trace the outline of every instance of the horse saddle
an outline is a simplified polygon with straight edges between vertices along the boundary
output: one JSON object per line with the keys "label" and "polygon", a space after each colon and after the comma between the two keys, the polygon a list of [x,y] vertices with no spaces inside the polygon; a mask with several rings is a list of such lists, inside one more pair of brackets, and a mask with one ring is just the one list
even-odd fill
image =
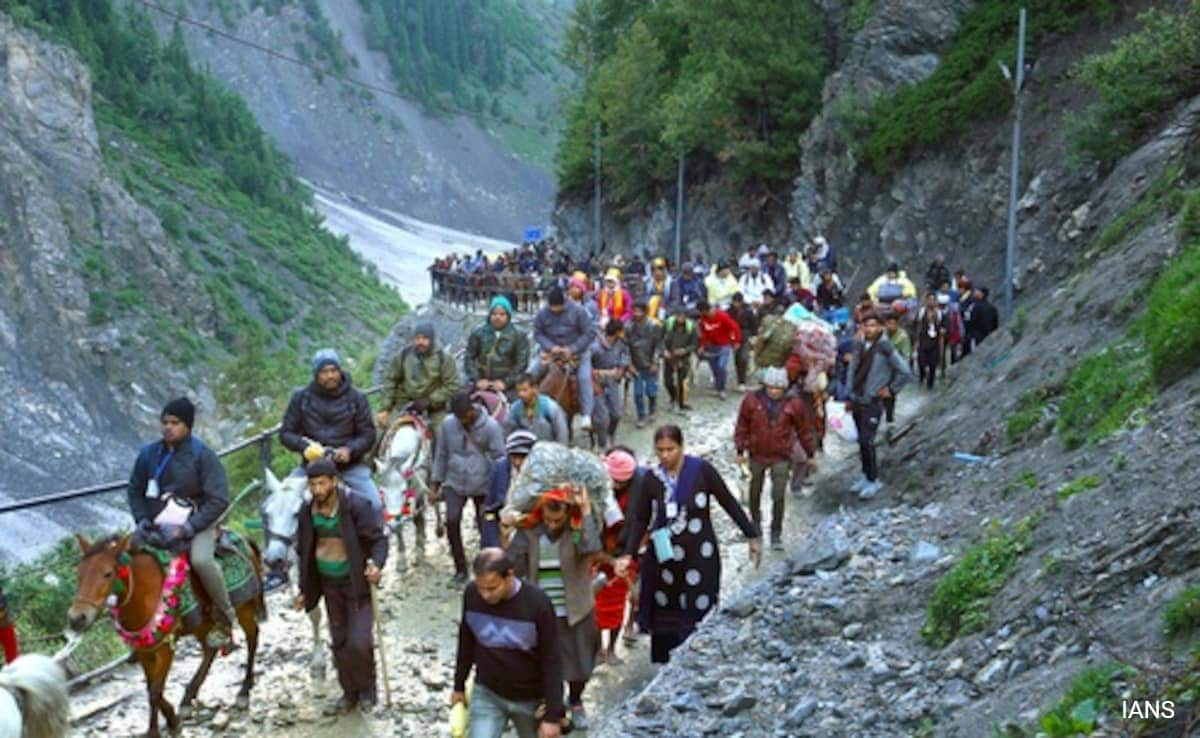
{"label": "horse saddle", "polygon": [[[251,562],[254,554],[251,543],[233,530],[221,529],[215,549],[217,562],[221,570],[231,603],[235,608],[257,596],[262,585]],[[177,595],[179,599],[178,616],[182,621],[185,628],[199,627],[209,606],[210,598],[196,574],[192,569],[187,579],[180,587]],[[156,558],[165,575],[176,556],[168,550],[145,545],[141,550]]]}

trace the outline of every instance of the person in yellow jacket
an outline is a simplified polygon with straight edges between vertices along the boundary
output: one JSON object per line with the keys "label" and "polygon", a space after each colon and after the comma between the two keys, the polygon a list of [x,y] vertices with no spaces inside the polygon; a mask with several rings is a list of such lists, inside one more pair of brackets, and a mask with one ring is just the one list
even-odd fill
{"label": "person in yellow jacket", "polygon": [[884,274],[880,275],[870,286],[867,292],[875,304],[884,303],[889,304],[898,299],[915,300],[917,293],[914,283],[909,279],[904,271],[899,268],[898,264],[893,262],[887,269]]}
{"label": "person in yellow jacket", "polygon": [[726,262],[722,261],[715,266],[713,270],[705,280],[705,286],[709,303],[723,310],[729,307],[733,295],[739,291],[739,282],[733,275],[729,266]]}

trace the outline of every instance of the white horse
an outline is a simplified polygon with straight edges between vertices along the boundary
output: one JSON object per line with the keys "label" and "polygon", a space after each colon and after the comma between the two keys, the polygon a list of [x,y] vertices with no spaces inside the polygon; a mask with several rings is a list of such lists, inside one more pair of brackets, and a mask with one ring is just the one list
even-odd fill
{"label": "white horse", "polygon": [[58,662],[47,656],[39,654],[25,654],[0,670],[0,738],[61,738],[66,735],[69,722],[69,708],[65,674]]}
{"label": "white horse", "polygon": [[[295,550],[301,507],[310,497],[307,477],[290,476],[280,481],[270,469],[264,469],[264,479],[268,494],[261,504],[260,511],[265,542],[264,562],[271,571],[286,575],[296,559]],[[308,614],[312,630],[312,642],[309,665],[310,675],[317,680],[325,680],[327,659],[321,634],[321,608],[315,607]],[[291,590],[293,597],[299,592],[293,578],[284,576],[294,582]]]}
{"label": "white horse", "polygon": [[[402,568],[406,550],[403,533],[403,523],[407,518],[414,523],[418,559],[423,557],[426,539],[425,526],[425,510],[429,494],[429,482],[432,460],[432,446],[422,427],[412,423],[403,423],[393,431],[375,462],[385,514],[391,520],[390,527],[395,534]],[[442,526],[440,509],[435,506],[439,530]]]}

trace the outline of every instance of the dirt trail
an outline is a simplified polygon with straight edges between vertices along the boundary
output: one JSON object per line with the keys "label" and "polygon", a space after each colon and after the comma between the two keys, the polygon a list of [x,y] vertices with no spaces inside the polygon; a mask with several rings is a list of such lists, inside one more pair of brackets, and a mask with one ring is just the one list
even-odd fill
{"label": "dirt trail", "polygon": [[[445,539],[431,538],[423,564],[415,560],[409,528],[409,559],[406,571],[396,570],[394,542],[381,593],[381,607],[394,707],[381,707],[369,715],[352,714],[338,718],[322,716],[321,708],[340,694],[331,663],[325,681],[312,680],[308,668],[310,633],[307,619],[287,607],[291,595],[276,593],[268,598],[270,618],[264,625],[258,673],[249,713],[235,711],[233,702],[244,665],[245,650],[216,662],[202,691],[195,716],[184,726],[183,735],[288,736],[292,738],[332,738],[336,736],[444,736],[461,599],[459,589],[450,585],[452,567]],[[136,735],[145,729],[148,709],[140,670],[126,666],[100,684],[74,696],[73,711],[76,716],[99,711],[75,725],[74,736]],[[696,409],[686,416],[660,411],[658,423],[675,422],[682,426],[689,451],[706,456],[716,465],[732,488],[743,494],[746,484],[733,464],[732,429],[740,392],[721,403],[709,388],[706,371],[692,399]],[[624,666],[599,666],[584,698],[594,725],[602,723],[609,708],[633,697],[657,671],[649,662],[649,641],[643,637],[631,650],[621,646]],[[723,591],[726,597],[771,568],[784,554],[767,550],[762,569],[756,572],[749,563],[745,545],[726,515],[714,515],[725,561]],[[817,480],[819,486],[856,457],[856,449],[830,434]],[[784,541],[792,548],[812,527],[807,500],[797,501],[789,496]],[[168,697],[177,703],[198,659],[198,649],[189,643],[180,650],[168,689]],[[652,427],[637,430],[627,415],[617,440],[634,448],[645,461],[652,454]],[[471,524],[463,525],[469,552],[476,550],[477,537]],[[100,709],[124,695],[132,695],[108,709]],[[769,502],[764,501],[764,518],[769,516]],[[379,683],[381,704],[384,696],[382,676]]]}

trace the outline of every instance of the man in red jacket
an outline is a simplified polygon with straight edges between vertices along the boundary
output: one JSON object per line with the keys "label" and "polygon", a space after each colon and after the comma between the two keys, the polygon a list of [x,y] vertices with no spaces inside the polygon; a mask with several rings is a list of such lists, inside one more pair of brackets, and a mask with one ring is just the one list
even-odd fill
{"label": "man in red jacket", "polygon": [[734,352],[740,347],[742,340],[741,329],[736,320],[726,312],[716,308],[705,301],[700,301],[697,306],[700,314],[699,356],[708,362],[713,375],[714,385],[720,399],[727,399],[725,390],[729,364]]}
{"label": "man in red jacket", "polygon": [[764,387],[745,396],[740,406],[735,429],[735,443],[738,465],[745,463],[745,455],[749,452],[751,473],[750,490],[750,512],[757,526],[761,520],[761,498],[765,472],[769,470],[771,477],[772,517],[770,534],[772,549],[782,550],[782,525],[793,447],[797,440],[808,456],[810,466],[815,466],[815,420],[810,406],[798,397],[787,397],[788,377],[782,366],[764,369]]}

